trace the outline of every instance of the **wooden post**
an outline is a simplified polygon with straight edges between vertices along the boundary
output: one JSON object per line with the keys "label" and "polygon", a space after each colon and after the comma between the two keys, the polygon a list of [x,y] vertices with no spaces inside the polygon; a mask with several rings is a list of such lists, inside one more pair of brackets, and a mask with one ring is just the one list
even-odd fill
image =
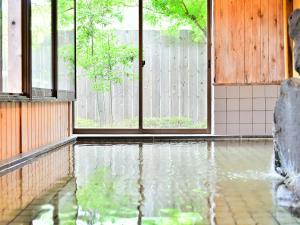
{"label": "wooden post", "polygon": [[3,65],[2,67],[3,63],[1,62],[3,62],[2,55],[3,57],[2,52],[2,32],[3,34],[2,29],[2,0],[0,0],[0,92],[3,92],[3,84],[2,69]]}
{"label": "wooden post", "polygon": [[[298,9],[296,8],[300,8],[300,0],[293,0],[293,10]],[[293,69],[293,77],[299,77],[298,73]],[[294,64],[294,57],[292,53],[292,68]],[[293,48],[294,44],[291,40],[291,44],[293,50]]]}
{"label": "wooden post", "polygon": [[293,61],[292,46],[292,42],[290,38],[289,39],[288,26],[288,19],[293,10],[293,2],[290,0],[284,0],[283,3],[283,7],[284,13],[283,11],[284,17],[284,51],[285,71],[285,78],[288,78],[293,76]]}

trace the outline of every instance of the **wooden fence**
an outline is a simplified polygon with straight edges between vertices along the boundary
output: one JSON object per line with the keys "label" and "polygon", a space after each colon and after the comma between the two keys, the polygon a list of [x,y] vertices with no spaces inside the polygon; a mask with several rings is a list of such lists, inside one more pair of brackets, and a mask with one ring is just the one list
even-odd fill
{"label": "wooden fence", "polygon": [[[200,122],[206,120],[207,104],[207,53],[206,44],[202,44],[193,42],[190,32],[186,30],[181,31],[179,38],[167,36],[156,30],[148,30],[144,32],[144,57],[146,62],[143,73],[144,97],[144,118],[161,118],[180,117],[189,118],[194,122]],[[138,116],[138,79],[133,79],[125,78],[123,84],[112,85],[111,97],[109,92],[97,94],[91,88],[91,83],[81,70],[77,78],[77,89],[78,99],[76,103],[76,118],[87,119],[100,122],[101,126],[106,124],[117,123],[125,120],[136,119]],[[118,39],[122,43],[129,44],[138,47],[138,31],[118,31]],[[132,71],[138,75],[138,62],[134,62]]]}

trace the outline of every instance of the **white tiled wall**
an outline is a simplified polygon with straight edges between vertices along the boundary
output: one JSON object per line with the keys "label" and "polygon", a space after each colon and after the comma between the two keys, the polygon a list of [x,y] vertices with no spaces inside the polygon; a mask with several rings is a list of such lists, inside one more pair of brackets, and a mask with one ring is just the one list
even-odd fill
{"label": "white tiled wall", "polygon": [[214,134],[219,135],[272,135],[272,128],[273,112],[277,99],[279,95],[280,85],[249,85],[247,86],[214,86]]}

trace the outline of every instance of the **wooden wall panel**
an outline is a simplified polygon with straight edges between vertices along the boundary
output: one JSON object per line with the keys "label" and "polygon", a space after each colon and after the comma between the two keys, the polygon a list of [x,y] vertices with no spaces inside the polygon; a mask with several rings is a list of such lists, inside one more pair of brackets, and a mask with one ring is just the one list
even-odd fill
{"label": "wooden wall panel", "polygon": [[71,103],[67,102],[11,102],[0,103],[0,160],[8,159],[21,153],[25,153],[40,147],[54,142],[71,135],[70,129],[71,131],[72,129],[69,122],[70,118]]}
{"label": "wooden wall panel", "polygon": [[58,141],[62,138],[69,136],[69,129],[68,125],[69,116],[68,112],[69,104],[68,102],[47,102],[45,103],[38,102],[34,103],[22,103],[23,105],[24,111],[27,111],[27,118],[22,118],[22,127],[27,127],[33,132],[27,132],[27,135],[22,135],[22,143],[24,143],[22,147],[22,152],[27,152],[33,149]]}
{"label": "wooden wall panel", "polygon": [[216,0],[214,6],[215,64],[215,84],[262,84],[277,83],[281,81],[285,78],[284,57],[284,33],[283,10],[283,0],[249,0],[245,1],[237,0]]}

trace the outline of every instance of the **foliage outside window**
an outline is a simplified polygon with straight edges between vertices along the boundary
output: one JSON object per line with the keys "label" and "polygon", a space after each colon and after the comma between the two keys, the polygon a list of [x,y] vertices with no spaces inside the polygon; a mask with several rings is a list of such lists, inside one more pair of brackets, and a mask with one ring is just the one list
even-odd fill
{"label": "foliage outside window", "polygon": [[191,30],[193,40],[197,42],[201,41],[206,40],[207,34],[207,0],[148,0],[145,6],[145,19],[149,24],[165,28],[166,33],[178,37],[180,30],[184,28]]}
{"label": "foliage outside window", "polygon": [[32,86],[35,88],[53,89],[52,66],[52,27],[51,0],[31,0],[31,30],[32,64]]}

